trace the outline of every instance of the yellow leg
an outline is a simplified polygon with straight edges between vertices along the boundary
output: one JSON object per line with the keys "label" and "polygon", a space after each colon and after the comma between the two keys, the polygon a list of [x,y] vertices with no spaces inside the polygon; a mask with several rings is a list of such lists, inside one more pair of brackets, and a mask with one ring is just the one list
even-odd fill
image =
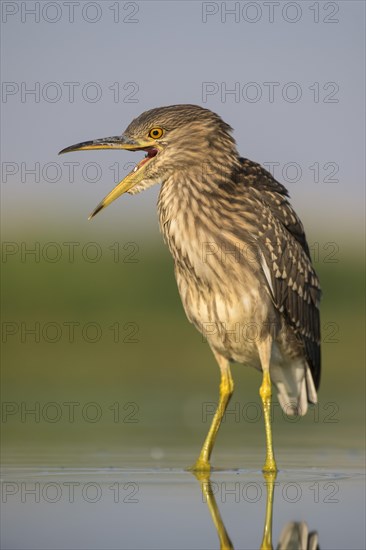
{"label": "yellow leg", "polygon": [[274,456],[272,442],[271,420],[270,416],[271,412],[271,397],[272,393],[271,388],[271,383],[269,371],[272,346],[272,340],[271,335],[268,335],[266,339],[258,342],[258,350],[262,368],[263,374],[262,384],[259,391],[263,406],[266,437],[266,460],[263,468],[263,472],[276,472],[277,468]]}
{"label": "yellow leg", "polygon": [[274,456],[273,450],[272,439],[271,420],[270,416],[271,412],[271,382],[269,373],[268,369],[263,372],[263,377],[262,384],[259,391],[262,401],[263,406],[265,427],[266,437],[266,459],[265,464],[263,468],[263,472],[276,472],[277,468]]}
{"label": "yellow leg", "polygon": [[199,456],[195,463],[189,470],[197,472],[209,472],[211,468],[209,461],[219,428],[226,409],[232,395],[234,389],[234,385],[230,370],[230,366],[228,361],[220,355],[215,354],[219,364],[221,372],[221,379],[220,388],[219,403],[210,427],[209,431],[205,440]]}
{"label": "yellow leg", "polygon": [[272,518],[273,512],[274,490],[275,482],[277,474],[275,471],[270,473],[265,473],[263,474],[265,481],[267,493],[265,522],[262,542],[259,550],[273,550],[272,541]]}

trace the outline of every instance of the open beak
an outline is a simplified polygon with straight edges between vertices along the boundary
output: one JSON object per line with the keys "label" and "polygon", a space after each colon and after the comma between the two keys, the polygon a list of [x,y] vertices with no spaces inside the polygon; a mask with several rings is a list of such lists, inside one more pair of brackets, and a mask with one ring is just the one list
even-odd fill
{"label": "open beak", "polygon": [[59,154],[83,150],[102,149],[120,149],[136,151],[140,150],[144,150],[147,154],[123,180],[119,182],[115,188],[102,200],[90,215],[88,219],[92,218],[100,211],[111,203],[121,195],[129,190],[144,179],[146,166],[154,156],[158,154],[159,150],[156,141],[147,139],[143,140],[132,140],[124,135],[122,135],[82,142],[68,147],[60,151]]}

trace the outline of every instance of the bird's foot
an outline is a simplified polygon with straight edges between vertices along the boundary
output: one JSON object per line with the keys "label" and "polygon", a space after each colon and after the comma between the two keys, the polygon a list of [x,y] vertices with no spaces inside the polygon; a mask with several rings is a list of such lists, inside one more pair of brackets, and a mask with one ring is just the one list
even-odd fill
{"label": "bird's foot", "polygon": [[277,466],[274,458],[267,458],[264,465],[264,466],[262,470],[263,473],[275,473],[279,470],[277,470]]}
{"label": "bird's foot", "polygon": [[198,459],[191,467],[187,468],[187,470],[192,472],[193,473],[197,474],[198,473],[206,473],[204,474],[210,473],[211,469],[211,467],[210,463],[206,460],[199,458]]}

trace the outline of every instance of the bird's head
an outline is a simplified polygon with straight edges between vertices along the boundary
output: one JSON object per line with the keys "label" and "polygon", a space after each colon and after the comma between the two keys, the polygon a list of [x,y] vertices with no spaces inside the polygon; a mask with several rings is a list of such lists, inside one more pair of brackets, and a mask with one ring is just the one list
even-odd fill
{"label": "bird's head", "polygon": [[146,155],[135,167],[101,202],[90,215],[89,219],[93,217],[101,210],[125,192],[135,194],[157,183],[164,183],[173,173],[196,169],[201,170],[214,157],[217,165],[227,166],[234,158],[238,158],[234,139],[230,136],[231,128],[218,115],[207,109],[194,105],[183,104],[157,108],[144,112],[137,118],[133,120],[122,135],[82,142],[63,149],[60,154],[76,151],[96,149],[120,149],[136,151],[145,151]]}

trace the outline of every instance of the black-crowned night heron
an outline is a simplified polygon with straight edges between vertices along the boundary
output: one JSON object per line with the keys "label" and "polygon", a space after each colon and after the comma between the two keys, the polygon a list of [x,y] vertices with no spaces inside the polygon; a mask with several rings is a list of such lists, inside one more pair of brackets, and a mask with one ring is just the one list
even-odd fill
{"label": "black-crowned night heron", "polygon": [[208,340],[221,370],[221,378],[219,404],[198,459],[192,469],[196,471],[210,471],[210,457],[219,427],[234,388],[230,367],[232,361],[258,368],[263,376],[259,392],[263,403],[267,449],[264,472],[276,471],[271,432],[271,380],[276,387],[280,404],[287,414],[305,414],[309,402],[316,403],[320,376],[320,340],[319,311],[320,289],[301,222],[289,203],[287,190],[257,163],[240,157],[229,126],[215,113],[195,105],[176,105],[149,110],[133,120],[122,135],[80,143],[64,149],[61,153],[83,150],[108,149],[143,150],[147,154],[126,177],[108,194],[92,213],[91,218],[125,192],[135,194],[155,184],[161,184],[158,207],[161,230],[174,259],[177,284],[187,317]]}

